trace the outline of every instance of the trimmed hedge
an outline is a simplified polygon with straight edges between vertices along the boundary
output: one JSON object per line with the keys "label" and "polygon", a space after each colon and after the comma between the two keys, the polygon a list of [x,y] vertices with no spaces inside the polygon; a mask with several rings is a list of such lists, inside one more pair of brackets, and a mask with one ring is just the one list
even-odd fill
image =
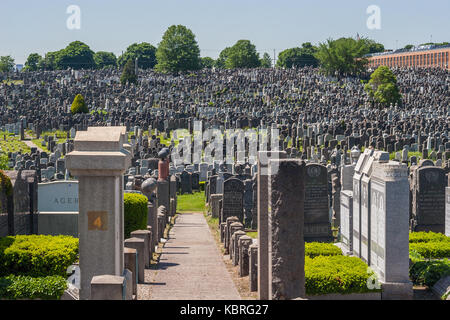
{"label": "trimmed hedge", "polygon": [[70,236],[29,235],[17,235],[0,238],[0,276],[4,276],[10,274],[31,276],[36,277],[52,275],[59,275],[63,277],[67,276],[66,272],[67,268],[77,260],[78,250],[78,239]]}
{"label": "trimmed hedge", "polygon": [[59,300],[67,287],[67,283],[65,278],[61,276],[50,276],[34,278],[30,276],[23,276],[9,275],[0,279],[0,299],[55,299]]}
{"label": "trimmed hedge", "polygon": [[129,238],[132,231],[139,230],[147,230],[147,220],[148,210],[147,206],[148,200],[144,195],[133,193],[124,193],[124,230],[125,238]]}
{"label": "trimmed hedge", "polygon": [[73,102],[71,106],[71,112],[72,114],[83,113],[88,113],[89,111],[89,110],[85,102],[84,98],[81,94],[77,94],[75,97]]}
{"label": "trimmed hedge", "polygon": [[450,242],[444,241],[438,242],[414,242],[409,244],[410,252],[414,251],[421,255],[422,257],[430,259],[439,259],[446,258],[450,257]]}
{"label": "trimmed hedge", "polygon": [[411,266],[410,271],[410,277],[414,284],[419,285],[426,285],[429,287],[431,287],[440,279],[447,276],[450,276],[450,261],[446,259],[442,260],[427,260],[417,261]]}
{"label": "trimmed hedge", "polygon": [[305,256],[310,256],[308,257],[313,258],[319,256],[329,256],[342,255],[342,250],[332,243],[308,242],[310,243],[305,243]]}
{"label": "trimmed hedge", "polygon": [[378,292],[382,290],[378,289],[368,289],[368,282],[372,282],[376,277],[375,273],[360,259],[356,257],[352,257],[336,255],[334,256],[319,256],[312,258],[305,256],[305,286],[307,295],[318,295],[334,293],[344,294],[357,293]]}
{"label": "trimmed hedge", "polygon": [[436,233],[429,231],[431,232],[411,232],[409,235],[409,242],[411,243],[432,242],[450,242],[450,238],[445,235],[441,233]]}

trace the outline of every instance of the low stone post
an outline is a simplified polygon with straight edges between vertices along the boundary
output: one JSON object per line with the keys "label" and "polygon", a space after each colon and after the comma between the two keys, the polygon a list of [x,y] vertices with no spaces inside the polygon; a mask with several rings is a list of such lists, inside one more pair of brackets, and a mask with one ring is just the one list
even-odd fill
{"label": "low stone post", "polygon": [[137,293],[138,273],[138,265],[137,250],[133,248],[125,247],[124,248],[124,267],[132,272],[132,282],[133,288],[132,292],[136,297]]}
{"label": "low stone post", "polygon": [[249,275],[249,248],[253,241],[251,237],[245,235],[241,237],[240,237],[238,242],[239,252],[239,276],[243,277]]}
{"label": "low stone post", "polygon": [[166,219],[165,215],[162,209],[165,208],[161,206],[161,207],[158,208],[158,212],[157,216],[158,222],[158,243],[164,236],[164,232],[166,223]]}
{"label": "low stone post", "polygon": [[242,229],[239,230],[233,233],[234,240],[232,244],[231,245],[232,251],[230,255],[230,257],[232,260],[232,262],[233,266],[237,266],[239,263],[239,246],[238,248],[239,240],[240,238],[246,235],[246,234]]}
{"label": "low stone post", "polygon": [[94,276],[90,282],[90,300],[126,300],[126,281],[125,277],[121,276],[107,275],[98,275]]}
{"label": "low stone post", "polygon": [[239,219],[235,216],[231,217],[228,217],[226,220],[226,224],[224,232],[224,244],[225,254],[229,254],[229,235],[230,225],[235,222],[239,222]]}
{"label": "low stone post", "polygon": [[258,268],[257,268],[258,245],[255,243],[249,246],[249,271],[250,291],[253,292],[257,291],[257,286],[258,282],[257,273]]}
{"label": "low stone post", "polygon": [[150,267],[150,250],[151,234],[149,231],[145,230],[135,230],[130,233],[131,238],[132,237],[139,238],[144,240],[144,255],[145,267],[148,268]]}
{"label": "low stone post", "polygon": [[220,225],[220,240],[223,244],[224,242],[225,236],[225,232],[226,224],[227,223],[223,222]]}
{"label": "low stone post", "polygon": [[232,251],[234,248],[235,247],[231,246],[231,238],[234,233],[239,230],[243,230],[244,228],[243,224],[239,222],[234,222],[229,225],[227,238],[229,239],[228,242],[228,252],[230,255],[230,259],[232,259]]}
{"label": "low stone post", "polygon": [[138,282],[142,284],[145,280],[145,263],[144,259],[145,255],[145,242],[143,239],[137,238],[129,238],[124,241],[126,247],[131,248],[133,248],[137,250],[138,265]]}

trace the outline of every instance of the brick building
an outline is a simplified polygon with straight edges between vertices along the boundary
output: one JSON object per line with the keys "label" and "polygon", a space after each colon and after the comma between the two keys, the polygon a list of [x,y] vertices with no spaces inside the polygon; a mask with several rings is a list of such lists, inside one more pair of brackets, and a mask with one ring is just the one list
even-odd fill
{"label": "brick building", "polygon": [[421,67],[432,68],[432,67],[450,70],[449,58],[450,52],[450,46],[424,46],[408,50],[404,49],[388,52],[378,53],[367,55],[366,57],[369,61],[369,67],[373,69],[381,65],[392,67]]}

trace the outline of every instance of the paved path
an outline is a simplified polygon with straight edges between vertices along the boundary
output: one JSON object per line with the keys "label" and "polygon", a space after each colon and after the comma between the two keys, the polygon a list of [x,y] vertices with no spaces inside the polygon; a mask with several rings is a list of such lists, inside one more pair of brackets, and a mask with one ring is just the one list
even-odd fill
{"label": "paved path", "polygon": [[36,147],[39,152],[43,152],[43,149],[38,146],[30,140],[22,140],[22,142],[24,142],[28,147],[33,148],[31,147]]}
{"label": "paved path", "polygon": [[229,273],[223,261],[223,257],[219,251],[203,214],[199,213],[185,213],[178,216],[175,223],[170,232],[169,240],[165,243],[157,270],[145,270],[145,284],[138,285],[138,299],[169,300],[241,300],[240,296]]}

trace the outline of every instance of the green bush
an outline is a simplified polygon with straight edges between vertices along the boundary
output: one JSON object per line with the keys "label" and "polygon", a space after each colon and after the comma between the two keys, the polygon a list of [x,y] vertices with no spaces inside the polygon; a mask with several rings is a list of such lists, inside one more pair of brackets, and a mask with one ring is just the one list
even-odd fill
{"label": "green bush", "polygon": [[73,102],[71,106],[71,112],[72,114],[81,113],[88,113],[89,111],[89,110],[85,102],[84,98],[81,94],[77,94],[75,97]]}
{"label": "green bush", "polygon": [[450,242],[442,241],[440,242],[417,242],[409,244],[410,251],[415,251],[423,257],[429,259],[433,259],[450,258]]}
{"label": "green bush", "polygon": [[307,295],[318,295],[334,293],[345,294],[375,292],[380,291],[380,289],[369,289],[367,284],[377,277],[375,274],[360,258],[336,255],[334,256],[319,256],[312,258],[305,256],[305,287]]}
{"label": "green bush", "polygon": [[317,256],[329,256],[342,255],[342,250],[332,243],[331,243],[309,242],[311,243],[305,243],[305,256],[310,256],[308,257],[313,258]]}
{"label": "green bush", "polygon": [[205,183],[207,182],[203,181],[200,181],[199,183],[199,187],[200,191],[205,191]]}
{"label": "green bush", "polygon": [[427,260],[417,261],[411,266],[410,271],[410,277],[414,284],[419,285],[426,285],[431,288],[437,281],[443,277],[450,276],[450,261],[446,259],[442,260]]}
{"label": "green bush", "polygon": [[64,277],[60,276],[50,276],[34,278],[30,276],[23,276],[9,275],[0,279],[0,298],[5,299],[60,299],[67,287],[67,283]]}
{"label": "green bush", "polygon": [[20,275],[26,275],[36,277],[52,275],[59,275],[65,277],[67,268],[76,261],[78,253],[78,239],[70,236],[29,235],[17,235],[0,238],[0,277],[11,274]]}
{"label": "green bush", "polygon": [[148,199],[144,195],[133,193],[124,193],[124,230],[125,238],[129,238],[132,231],[139,230],[147,230],[147,218],[148,212],[147,205]]}
{"label": "green bush", "polygon": [[409,243],[428,242],[450,242],[450,238],[445,235],[441,233],[436,233],[429,231],[431,232],[411,232],[409,235]]}

